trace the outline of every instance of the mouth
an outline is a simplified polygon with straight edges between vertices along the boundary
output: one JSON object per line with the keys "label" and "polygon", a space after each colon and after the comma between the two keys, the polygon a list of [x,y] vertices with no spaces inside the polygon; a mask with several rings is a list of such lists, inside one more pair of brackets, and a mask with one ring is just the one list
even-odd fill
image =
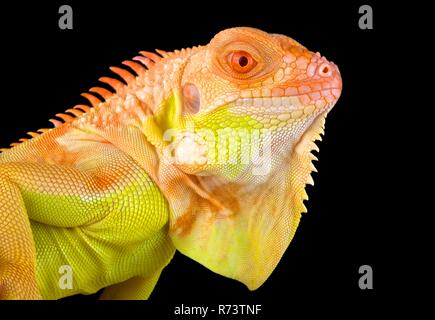
{"label": "mouth", "polygon": [[248,108],[249,113],[253,118],[262,122],[277,124],[282,121],[286,121],[290,119],[298,119],[316,113],[330,109],[337,101],[341,93],[341,88],[337,87],[330,87],[319,90],[311,91],[297,95],[242,98],[235,100],[233,112],[238,113],[246,113]]}

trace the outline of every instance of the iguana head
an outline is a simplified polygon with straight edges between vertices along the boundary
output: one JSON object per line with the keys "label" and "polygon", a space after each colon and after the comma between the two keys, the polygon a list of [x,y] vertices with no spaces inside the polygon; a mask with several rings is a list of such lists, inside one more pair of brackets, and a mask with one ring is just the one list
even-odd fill
{"label": "iguana head", "polygon": [[191,50],[181,66],[176,88],[154,117],[155,122],[165,130],[161,152],[168,161],[161,165],[161,180],[167,181],[164,189],[172,210],[170,220],[170,234],[178,250],[216,272],[243,282],[251,289],[257,289],[272,272],[292,239],[302,213],[305,209],[303,202],[307,198],[304,187],[312,181],[310,174],[313,169],[311,151],[317,148],[314,142],[322,132],[325,116],[338,100],[342,86],[340,74],[337,66],[319,54],[311,52],[294,40],[283,35],[269,34],[253,28],[232,28],[218,33],[208,45]]}

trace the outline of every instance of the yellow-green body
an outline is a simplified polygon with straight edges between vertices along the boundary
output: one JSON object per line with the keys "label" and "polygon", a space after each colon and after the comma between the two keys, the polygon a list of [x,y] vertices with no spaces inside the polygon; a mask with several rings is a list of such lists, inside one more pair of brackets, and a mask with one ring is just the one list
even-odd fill
{"label": "yellow-green body", "polygon": [[[120,290],[118,285],[105,291],[103,297],[122,299],[144,299],[149,296],[164,266],[168,264],[175,251],[168,234],[169,205],[158,187],[144,170],[130,157],[108,142],[96,141],[89,141],[79,146],[81,158],[72,165],[66,166],[58,164],[52,159],[42,161],[44,153],[38,151],[38,146],[57,136],[63,130],[55,128],[44,136],[37,137],[26,145],[21,144],[0,156],[0,170],[12,181],[20,185],[21,198],[29,218],[36,250],[36,279],[41,299],[55,299],[79,293],[86,294],[94,293],[103,288],[122,283],[127,289]],[[30,157],[19,152],[25,147],[33,151],[34,159],[22,162],[20,157]],[[95,134],[85,133],[89,138]],[[134,283],[130,284],[128,279],[134,279]]]}

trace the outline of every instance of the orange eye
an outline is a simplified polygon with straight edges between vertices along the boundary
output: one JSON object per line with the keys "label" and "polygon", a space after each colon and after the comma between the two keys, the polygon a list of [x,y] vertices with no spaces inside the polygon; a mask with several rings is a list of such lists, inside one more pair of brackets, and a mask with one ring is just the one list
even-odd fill
{"label": "orange eye", "polygon": [[257,63],[250,54],[244,51],[237,51],[230,53],[228,57],[229,63],[230,65],[233,70],[239,73],[246,73],[250,71],[255,67]]}

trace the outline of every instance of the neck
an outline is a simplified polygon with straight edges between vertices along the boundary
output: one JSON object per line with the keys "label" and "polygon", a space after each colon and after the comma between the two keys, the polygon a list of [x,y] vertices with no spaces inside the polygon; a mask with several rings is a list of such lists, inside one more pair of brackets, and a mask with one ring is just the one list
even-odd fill
{"label": "neck", "polygon": [[[295,144],[293,151],[283,160],[281,169],[271,173],[264,183],[255,185],[230,183],[223,184],[215,177],[181,176],[177,179],[169,180],[166,188],[167,196],[171,208],[170,225],[170,234],[176,248],[184,254],[206,266],[217,273],[242,281],[251,289],[257,288],[268,277],[279,261],[294,235],[302,213],[306,211],[303,201],[307,199],[304,185],[313,183],[310,174],[314,168],[311,162],[315,158],[311,153],[312,149],[317,149],[314,140],[319,138],[324,124],[324,116],[315,120],[312,126]],[[186,183],[188,177],[190,181]]]}

